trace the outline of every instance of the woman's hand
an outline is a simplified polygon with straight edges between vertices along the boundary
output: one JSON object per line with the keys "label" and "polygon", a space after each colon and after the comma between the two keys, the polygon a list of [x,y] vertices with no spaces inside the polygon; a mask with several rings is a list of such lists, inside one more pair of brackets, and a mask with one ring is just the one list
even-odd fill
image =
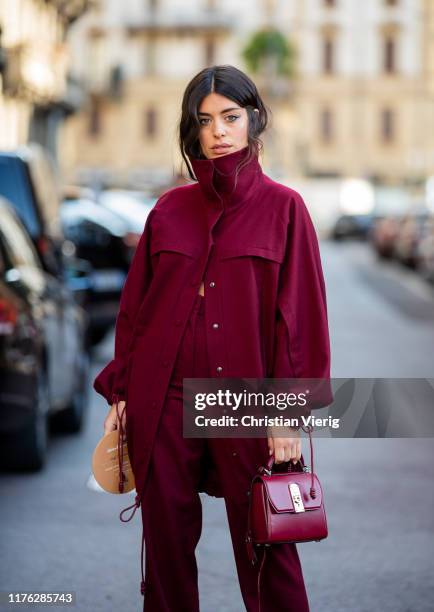
{"label": "woman's hand", "polygon": [[[113,404],[108,413],[105,419],[104,424],[104,436],[110,433],[115,430],[119,429],[119,425],[116,408],[116,404]],[[122,421],[123,430],[125,433],[126,419],[125,410],[122,416],[122,413],[126,402],[122,400],[118,403],[119,416],[122,418]]]}
{"label": "woman's hand", "polygon": [[274,426],[272,427],[268,427],[268,440],[269,454],[275,453],[274,454],[275,463],[287,462],[291,460],[295,463],[301,458],[301,440],[299,431],[288,427],[280,427]]}

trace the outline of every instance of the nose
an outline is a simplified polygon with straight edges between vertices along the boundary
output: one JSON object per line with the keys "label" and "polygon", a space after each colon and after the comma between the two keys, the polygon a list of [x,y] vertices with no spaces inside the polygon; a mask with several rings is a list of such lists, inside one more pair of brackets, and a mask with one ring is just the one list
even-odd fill
{"label": "nose", "polygon": [[225,133],[225,127],[223,123],[221,121],[217,120],[216,121],[214,125],[214,134],[216,137],[220,137],[224,135]]}

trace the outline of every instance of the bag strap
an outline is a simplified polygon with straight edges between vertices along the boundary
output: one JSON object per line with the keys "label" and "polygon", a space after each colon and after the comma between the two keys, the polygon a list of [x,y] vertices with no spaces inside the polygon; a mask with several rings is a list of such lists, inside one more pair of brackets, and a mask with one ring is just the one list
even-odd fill
{"label": "bag strap", "polygon": [[[251,530],[251,519],[252,489],[254,481],[265,472],[269,475],[271,475],[274,462],[274,454],[271,454],[267,462],[267,468],[261,466],[258,470],[257,474],[255,474],[251,481],[249,497],[248,522],[246,536],[245,540],[248,557],[252,565],[256,565],[258,559],[254,547]],[[313,426],[309,425],[310,426],[300,426],[309,436],[311,467],[311,483],[310,494],[312,498],[316,498],[316,492],[314,486],[314,472],[312,434]],[[261,612],[261,588],[260,590],[262,572],[266,556],[267,549],[270,545],[265,544],[263,547],[263,554],[257,578],[258,611]],[[292,465],[288,461],[288,472],[293,471]]]}
{"label": "bag strap", "polygon": [[311,475],[311,481],[310,494],[313,500],[316,498],[316,491],[314,485],[314,463],[313,444],[311,432],[314,430],[312,424],[307,426],[301,426],[301,427],[305,433],[307,432],[309,436],[310,451]]}
{"label": "bag strap", "polygon": [[254,545],[252,540],[251,525],[251,517],[252,491],[253,483],[257,477],[257,474],[255,474],[251,482],[249,494],[249,503],[247,525],[246,536],[245,540],[247,553],[249,559],[252,565],[255,565],[258,561],[256,553],[254,549]]}

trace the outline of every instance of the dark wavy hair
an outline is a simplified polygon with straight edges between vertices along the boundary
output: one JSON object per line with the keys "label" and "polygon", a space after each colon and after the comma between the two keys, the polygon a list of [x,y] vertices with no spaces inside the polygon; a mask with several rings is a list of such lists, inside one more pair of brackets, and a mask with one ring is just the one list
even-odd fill
{"label": "dark wavy hair", "polygon": [[[203,99],[209,94],[215,92],[234,101],[240,106],[246,108],[248,115],[248,152],[246,157],[237,168],[237,174],[243,166],[247,164],[253,156],[258,155],[263,148],[263,144],[260,135],[267,129],[269,111],[266,107],[253,81],[242,71],[231,65],[216,65],[202,69],[188,84],[183,95],[181,116],[179,124],[179,143],[181,154],[187,166],[188,172],[192,179],[196,180],[190,164],[187,155],[198,158],[203,158],[199,141],[200,124],[198,114],[199,107]],[[254,112],[255,107],[260,112]]]}

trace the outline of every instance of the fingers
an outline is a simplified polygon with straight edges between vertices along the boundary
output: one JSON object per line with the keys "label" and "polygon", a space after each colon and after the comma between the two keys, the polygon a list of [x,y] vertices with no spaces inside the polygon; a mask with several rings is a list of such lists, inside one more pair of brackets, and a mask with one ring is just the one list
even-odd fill
{"label": "fingers", "polygon": [[120,430],[120,425],[118,416],[118,412],[121,419],[123,430],[125,433],[126,423],[126,412],[124,409],[125,405],[125,401],[120,401],[118,405],[118,411],[116,408],[116,404],[113,404],[104,422],[104,435],[108,434],[115,430]]}
{"label": "fingers", "polygon": [[108,434],[117,429],[116,424],[116,419],[115,415],[111,412],[106,418],[104,422],[104,436],[108,435]]}
{"label": "fingers", "polygon": [[274,455],[275,463],[279,463],[292,461],[295,463],[300,460],[301,456],[301,440],[298,438],[274,438]]}

